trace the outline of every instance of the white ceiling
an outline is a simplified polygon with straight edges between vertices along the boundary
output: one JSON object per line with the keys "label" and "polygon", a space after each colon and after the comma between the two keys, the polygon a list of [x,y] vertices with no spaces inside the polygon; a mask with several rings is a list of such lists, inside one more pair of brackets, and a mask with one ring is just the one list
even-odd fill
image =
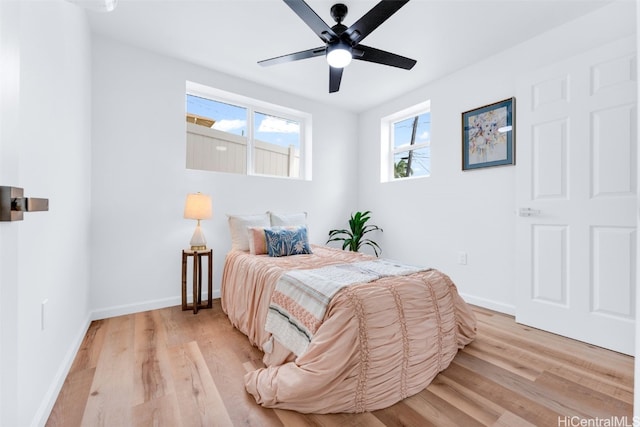
{"label": "white ceiling", "polygon": [[[356,60],[345,69],[340,92],[328,94],[328,66],[324,58],[320,57],[268,67],[260,67],[256,61],[324,45],[321,41],[282,0],[119,0],[115,11],[107,13],[88,13],[92,31],[140,47],[302,96],[355,111],[367,109],[517,44],[533,36],[608,4],[608,0],[411,0],[363,41],[367,45],[416,59],[417,65],[409,71]],[[376,4],[377,0],[342,0],[350,8],[344,24],[349,26]],[[338,1],[307,0],[308,4],[332,27],[334,23],[329,13],[330,7]]]}

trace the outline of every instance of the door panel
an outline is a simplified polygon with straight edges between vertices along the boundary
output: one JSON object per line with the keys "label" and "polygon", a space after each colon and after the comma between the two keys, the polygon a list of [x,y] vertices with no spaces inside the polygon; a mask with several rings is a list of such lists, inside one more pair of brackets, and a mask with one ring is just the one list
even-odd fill
{"label": "door panel", "polygon": [[567,134],[568,124],[566,119],[532,125],[533,163],[533,196],[535,200],[548,199],[567,199],[567,184],[568,176],[567,153]]}
{"label": "door panel", "polygon": [[636,194],[636,180],[634,167],[635,151],[635,146],[632,142],[636,113],[635,105],[620,105],[591,113],[592,154],[593,186],[592,196],[596,197],[616,195],[632,196]]}
{"label": "door panel", "polygon": [[563,306],[567,306],[568,285],[567,272],[567,227],[560,225],[536,225],[532,227],[533,233],[532,245],[534,254],[545,253],[546,257],[533,257],[533,288],[532,299],[540,302],[551,303]]}
{"label": "door panel", "polygon": [[636,259],[637,150],[635,58],[635,40],[629,37],[520,77],[517,84],[518,115],[517,134],[517,196],[519,216],[517,222],[517,286],[516,321],[628,354],[634,354]]}
{"label": "door panel", "polygon": [[[625,319],[633,319],[635,299],[634,292],[636,233],[635,227],[592,227],[592,236],[593,268],[592,275],[593,301],[592,311],[598,314],[619,317]],[[614,252],[617,256],[611,256]]]}

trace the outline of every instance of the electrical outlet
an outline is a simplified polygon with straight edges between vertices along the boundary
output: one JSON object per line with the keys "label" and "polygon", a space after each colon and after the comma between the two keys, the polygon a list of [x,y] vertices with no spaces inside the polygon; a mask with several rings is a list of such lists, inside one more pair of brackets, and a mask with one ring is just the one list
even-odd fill
{"label": "electrical outlet", "polygon": [[45,329],[46,310],[47,302],[48,304],[48,299],[44,299],[41,303],[41,330],[44,331]]}
{"label": "electrical outlet", "polygon": [[458,264],[463,265],[467,265],[467,253],[465,252],[459,252],[458,255]]}

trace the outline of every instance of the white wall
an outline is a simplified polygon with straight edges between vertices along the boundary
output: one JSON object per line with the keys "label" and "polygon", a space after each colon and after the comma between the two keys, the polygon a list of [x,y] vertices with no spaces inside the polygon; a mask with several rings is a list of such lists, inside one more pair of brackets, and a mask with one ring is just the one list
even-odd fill
{"label": "white wall", "polygon": [[[634,414],[635,419],[640,419],[640,326],[640,320],[636,318],[635,350],[634,380]],[[635,310],[636,316],[640,311],[640,292],[638,292],[640,281],[640,276],[636,275],[636,293]],[[640,241],[636,239],[636,272],[637,267],[640,263]],[[636,46],[637,58],[640,58],[640,31],[636,31]],[[640,7],[636,7],[636,29],[640,28]],[[637,219],[638,227],[640,227],[640,201],[638,202]],[[640,123],[640,109],[636,108],[637,119],[636,123]],[[640,151],[636,151],[638,165],[640,163]],[[640,99],[640,85],[637,85],[638,94],[636,99]],[[638,76],[636,81],[640,80],[640,70],[636,69]],[[640,175],[637,176],[638,184],[637,188],[640,188]]]}
{"label": "white wall", "polygon": [[[0,288],[2,317],[1,412],[0,425],[9,427],[42,424],[47,416],[87,327],[89,318],[88,291],[89,276],[90,142],[90,33],[84,12],[72,4],[56,0],[44,2],[12,2],[2,5],[2,101],[3,129],[0,147],[0,184],[24,187],[26,196],[50,198],[50,212],[26,213],[24,221],[0,223]],[[45,329],[41,330],[41,302],[48,298]],[[10,50],[10,62],[4,62]]]}
{"label": "white wall", "polygon": [[[224,257],[231,245],[225,213],[256,213],[271,210],[308,212],[310,239],[313,243],[325,243],[328,231],[344,222],[355,205],[357,190],[357,119],[356,115],[183,62],[96,36],[93,41],[92,261],[91,272],[91,304],[96,318],[180,303],[181,250],[187,247],[196,223],[182,218],[186,193],[199,191],[213,196],[214,218],[201,223],[209,245],[214,251],[214,291],[219,290]],[[187,80],[313,114],[313,181],[305,181],[247,176],[186,169],[185,84]]]}
{"label": "white wall", "polygon": [[[461,172],[461,112],[515,96],[516,78],[527,70],[545,65],[635,32],[635,2],[623,1],[606,7],[467,68],[459,71],[360,115],[359,126],[360,166],[359,207],[373,211],[373,221],[385,230],[379,240],[389,257],[436,267],[449,274],[469,302],[510,313],[514,313],[515,295],[515,194],[515,167],[510,166]],[[433,175],[428,178],[380,184],[380,118],[418,103],[431,99],[432,123],[431,150]],[[468,252],[468,265],[457,265],[459,251]]]}

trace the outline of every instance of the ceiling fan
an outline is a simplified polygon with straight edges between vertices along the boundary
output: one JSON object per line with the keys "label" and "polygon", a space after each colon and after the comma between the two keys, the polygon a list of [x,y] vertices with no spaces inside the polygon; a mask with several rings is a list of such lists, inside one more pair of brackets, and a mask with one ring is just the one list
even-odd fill
{"label": "ceiling fan", "polygon": [[415,60],[395,54],[360,44],[361,41],[410,0],[382,0],[351,26],[347,27],[342,23],[348,11],[347,6],[341,3],[333,5],[330,10],[332,18],[336,21],[336,25],[329,27],[304,0],[283,0],[316,34],[326,44],[324,46],[263,60],[258,62],[261,66],[267,66],[310,58],[325,55],[330,66],[329,83],[329,92],[333,93],[339,90],[344,67],[348,65],[352,59],[367,61],[409,70],[416,64]]}

